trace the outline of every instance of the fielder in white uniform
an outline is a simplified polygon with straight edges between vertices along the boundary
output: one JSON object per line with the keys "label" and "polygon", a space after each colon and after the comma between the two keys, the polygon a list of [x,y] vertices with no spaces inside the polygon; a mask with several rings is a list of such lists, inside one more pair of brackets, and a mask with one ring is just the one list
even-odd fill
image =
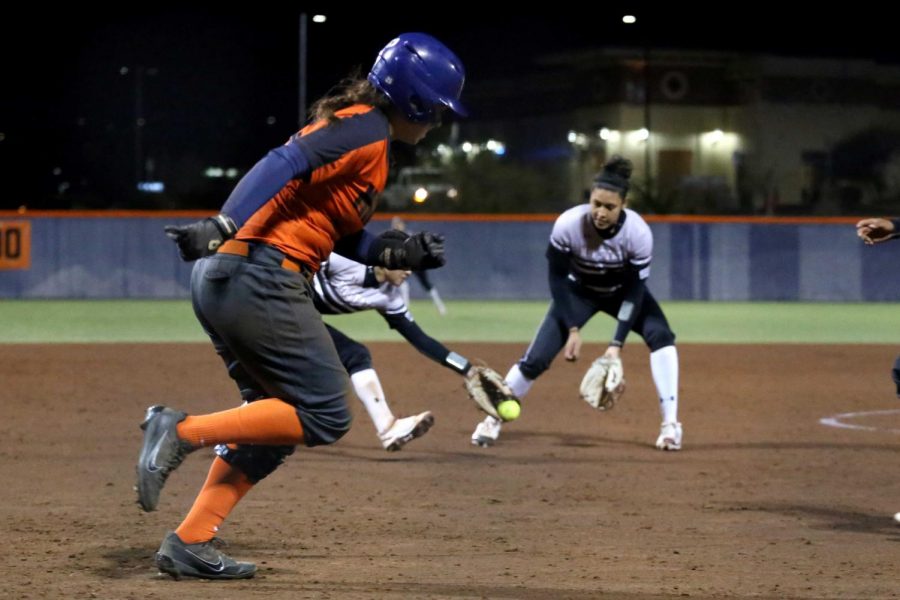
{"label": "fielder in white uniform", "polygon": [[[382,315],[392,329],[396,330],[419,351],[438,363],[464,376],[472,366],[466,358],[450,350],[424,332],[413,319],[399,287],[409,275],[409,271],[389,270],[378,267],[369,267],[333,253],[321,266],[314,279],[315,305],[322,314],[337,314],[376,310]],[[326,324],[344,367],[350,375],[355,392],[365,407],[374,424],[384,448],[394,452],[411,440],[424,435],[435,421],[430,411],[403,418],[396,418],[389,407],[377,374],[372,366],[371,354],[364,345],[350,338],[330,325]]]}
{"label": "fielder in white uniform", "polygon": [[[632,166],[629,160],[614,155],[593,182],[589,203],[571,208],[558,217],[551,235],[547,253],[552,300],[547,313],[525,355],[510,370],[504,379],[521,400],[528,393],[534,381],[548,368],[561,349],[566,359],[572,361],[578,358],[582,343],[579,329],[598,312],[604,312],[616,318],[615,332],[604,356],[618,359],[629,330],[638,333],[649,347],[651,371],[658,394],[662,421],[655,447],[666,450],[680,450],[682,443],[682,427],[677,418],[679,367],[674,335],[659,305],[644,284],[649,275],[653,244],[652,231],[638,213],[625,207]],[[490,416],[478,424],[472,435],[472,443],[479,446],[491,446],[499,437],[501,422]]]}

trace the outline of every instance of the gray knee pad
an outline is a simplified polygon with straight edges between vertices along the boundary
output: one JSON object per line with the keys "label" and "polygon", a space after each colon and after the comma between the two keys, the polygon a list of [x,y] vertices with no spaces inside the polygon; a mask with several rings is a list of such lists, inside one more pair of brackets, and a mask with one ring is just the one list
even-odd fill
{"label": "gray knee pad", "polygon": [[251,483],[257,483],[275,471],[284,461],[289,456],[295,451],[295,446],[286,445],[280,446],[246,445],[240,444],[235,449],[224,444],[220,444],[215,447],[216,454],[232,466],[243,471]]}

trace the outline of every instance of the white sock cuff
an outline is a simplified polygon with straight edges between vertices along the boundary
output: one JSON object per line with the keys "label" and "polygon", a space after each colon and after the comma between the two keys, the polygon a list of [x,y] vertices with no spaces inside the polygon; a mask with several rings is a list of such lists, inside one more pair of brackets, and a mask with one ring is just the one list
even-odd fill
{"label": "white sock cuff", "polygon": [[521,399],[527,394],[535,380],[529,379],[522,374],[517,363],[510,368],[510,369],[505,378],[506,383],[508,384],[519,399]]}
{"label": "white sock cuff", "polygon": [[651,361],[654,357],[658,357],[660,359],[674,357],[677,359],[677,349],[675,345],[669,345],[671,346],[666,346],[650,353]]}
{"label": "white sock cuff", "polygon": [[351,381],[356,388],[359,385],[365,385],[373,381],[378,382],[380,388],[380,381],[375,370],[372,368],[361,370],[350,375]]}

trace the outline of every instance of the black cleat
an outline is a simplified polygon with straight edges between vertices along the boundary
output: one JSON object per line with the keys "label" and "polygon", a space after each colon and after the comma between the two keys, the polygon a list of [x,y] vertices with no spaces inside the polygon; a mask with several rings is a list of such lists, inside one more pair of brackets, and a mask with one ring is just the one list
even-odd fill
{"label": "black cleat", "polygon": [[177,468],[188,454],[196,449],[188,442],[179,438],[176,428],[177,424],[186,417],[186,413],[170,409],[160,405],[148,407],[145,421],[140,426],[144,433],[143,442],[137,466],[137,486],[138,502],[143,510],[148,512],[156,510],[160,493],[169,474]]}
{"label": "black cleat", "polygon": [[178,581],[183,577],[193,577],[207,579],[239,579],[252,578],[256,572],[256,564],[244,562],[238,562],[215,548],[212,541],[192,544],[185,544],[174,531],[167,534],[156,554],[156,563],[160,571],[169,575]]}

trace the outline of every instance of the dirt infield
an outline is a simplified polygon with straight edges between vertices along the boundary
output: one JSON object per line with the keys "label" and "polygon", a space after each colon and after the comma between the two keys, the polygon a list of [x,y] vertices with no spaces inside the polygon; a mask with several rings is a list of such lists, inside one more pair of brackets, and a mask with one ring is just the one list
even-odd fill
{"label": "dirt infield", "polygon": [[[140,439],[138,424],[148,403],[164,403],[196,413],[236,406],[237,394],[208,345],[187,345],[0,345],[2,382],[0,517],[4,555],[0,568],[0,598],[269,598],[523,598],[896,598],[900,593],[900,529],[890,518],[900,507],[900,412],[840,417],[839,422],[868,429],[824,427],[818,419],[842,413],[898,409],[887,374],[898,349],[887,346],[682,346],[681,418],[685,429],[685,450],[666,454],[652,448],[658,429],[658,413],[645,348],[630,344],[625,355],[629,388],[621,405],[608,414],[596,413],[577,398],[577,384],[588,362],[558,363],[534,386],[518,423],[505,429],[499,445],[487,451],[469,446],[469,434],[480,417],[463,393],[461,379],[402,344],[372,344],[373,353],[395,413],[432,409],[437,423],[429,434],[395,455],[382,451],[360,403],[352,401],[357,418],[352,431],[334,447],[298,451],[285,466],[249,494],[221,531],[232,557],[258,562],[258,577],[242,582],[173,581],[157,575],[151,558],[165,531],[177,525],[201,484],[212,452],[193,454],[166,486],[157,513],[143,514],[134,502],[133,471]],[[467,344],[453,348],[505,371],[523,346]]]}

